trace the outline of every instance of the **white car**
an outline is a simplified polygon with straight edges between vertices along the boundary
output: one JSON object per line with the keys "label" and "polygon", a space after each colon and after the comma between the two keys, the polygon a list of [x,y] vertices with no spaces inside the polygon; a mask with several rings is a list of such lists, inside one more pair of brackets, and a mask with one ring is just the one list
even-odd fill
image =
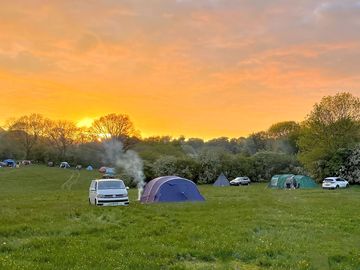
{"label": "white car", "polygon": [[93,205],[108,206],[114,206],[127,205],[129,204],[128,191],[129,188],[125,186],[124,181],[117,179],[101,179],[97,180],[92,180],[89,190],[89,203]]}
{"label": "white car", "polygon": [[236,186],[243,185],[249,185],[251,181],[250,180],[248,177],[238,177],[234,179],[235,180],[230,181],[230,185]]}
{"label": "white car", "polygon": [[330,189],[345,188],[349,187],[349,182],[339,177],[328,177],[323,180],[322,187],[324,189]]}

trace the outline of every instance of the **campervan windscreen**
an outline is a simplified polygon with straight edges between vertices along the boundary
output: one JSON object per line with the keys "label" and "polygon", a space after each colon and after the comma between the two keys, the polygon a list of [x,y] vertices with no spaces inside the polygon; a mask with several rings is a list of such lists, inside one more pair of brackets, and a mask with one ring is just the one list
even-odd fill
{"label": "campervan windscreen", "polygon": [[98,184],[98,188],[99,190],[116,189],[125,189],[125,186],[123,182],[121,181],[100,181]]}

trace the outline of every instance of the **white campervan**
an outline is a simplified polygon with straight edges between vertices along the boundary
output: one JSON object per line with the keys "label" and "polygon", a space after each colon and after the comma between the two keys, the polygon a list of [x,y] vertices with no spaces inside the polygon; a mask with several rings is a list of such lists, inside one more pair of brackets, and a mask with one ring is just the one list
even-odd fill
{"label": "white campervan", "polygon": [[93,205],[108,206],[112,206],[127,205],[129,204],[128,191],[128,187],[126,187],[123,181],[118,179],[101,179],[97,180],[92,180],[89,190],[89,203]]}

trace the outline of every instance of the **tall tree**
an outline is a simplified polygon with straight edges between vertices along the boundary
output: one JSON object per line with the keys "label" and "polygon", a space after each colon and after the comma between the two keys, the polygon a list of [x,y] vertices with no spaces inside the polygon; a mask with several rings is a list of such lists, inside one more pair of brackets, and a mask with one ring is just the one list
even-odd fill
{"label": "tall tree", "polygon": [[122,142],[125,150],[134,142],[134,138],[138,138],[140,136],[139,132],[135,129],[134,125],[130,119],[128,115],[118,114],[111,114],[101,117],[93,122],[92,127],[92,132],[105,139],[114,139]]}
{"label": "tall tree", "polygon": [[31,159],[31,153],[34,147],[38,142],[40,138],[44,135],[45,131],[45,125],[46,119],[42,115],[38,114],[32,114],[27,116],[23,116],[12,120],[9,120],[8,125],[8,129],[11,134],[15,140],[19,142],[23,149],[25,154],[25,159]]}
{"label": "tall tree", "polygon": [[58,153],[58,157],[63,160],[66,156],[69,147],[77,142],[79,135],[79,129],[73,122],[67,121],[54,121],[48,120],[46,127],[46,134],[52,146],[56,149]]}
{"label": "tall tree", "polygon": [[268,130],[268,133],[269,137],[276,139],[283,138],[287,138],[291,136],[293,134],[299,131],[300,127],[300,125],[294,121],[283,121],[285,122],[281,122],[273,124]]}
{"label": "tall tree", "polygon": [[263,151],[267,149],[269,142],[268,134],[266,132],[262,131],[260,132],[254,133],[249,136],[246,140],[244,148],[245,148],[245,152],[246,152],[251,155],[253,155],[258,152],[261,151]]}
{"label": "tall tree", "polygon": [[283,152],[289,154],[294,154],[298,152],[297,142],[299,137],[300,131],[300,124],[294,121],[285,121],[283,122],[275,123],[268,129],[267,133],[270,139],[272,139],[272,151]]}
{"label": "tall tree", "polygon": [[314,108],[305,121],[302,126],[298,143],[300,151],[299,157],[301,161],[310,172],[319,179],[325,176],[320,172],[335,173],[342,165],[341,160],[337,159],[339,164],[335,165],[331,161],[331,171],[318,168],[319,163],[323,169],[326,165],[337,154],[340,149],[348,149],[360,141],[360,99],[348,93],[340,93],[333,96],[328,96],[323,98],[320,103],[314,105]]}

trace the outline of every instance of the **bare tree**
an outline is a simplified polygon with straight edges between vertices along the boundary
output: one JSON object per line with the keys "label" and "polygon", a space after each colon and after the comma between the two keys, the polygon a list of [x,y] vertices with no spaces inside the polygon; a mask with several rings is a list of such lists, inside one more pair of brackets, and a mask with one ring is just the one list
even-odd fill
{"label": "bare tree", "polygon": [[92,132],[91,128],[83,127],[78,127],[78,130],[76,138],[76,142],[80,144],[84,144],[92,142],[98,141],[98,136]]}
{"label": "bare tree", "polygon": [[54,121],[48,120],[46,127],[46,134],[51,144],[58,152],[59,158],[64,159],[70,146],[76,143],[79,135],[79,129],[73,122],[67,121]]}
{"label": "bare tree", "polygon": [[112,139],[117,140],[122,142],[125,150],[131,145],[134,140],[134,138],[138,138],[140,136],[139,132],[135,129],[134,125],[130,119],[129,116],[121,114],[111,114],[101,117],[93,122],[92,128],[92,132],[97,135],[104,139]]}
{"label": "bare tree", "polygon": [[44,135],[45,131],[45,125],[46,119],[42,115],[38,114],[30,114],[32,115],[24,116],[17,118],[8,121],[8,131],[12,133],[14,139],[17,140],[22,147],[24,151],[25,155],[25,159],[29,159],[31,157],[31,153],[34,147],[38,142],[40,138]]}

